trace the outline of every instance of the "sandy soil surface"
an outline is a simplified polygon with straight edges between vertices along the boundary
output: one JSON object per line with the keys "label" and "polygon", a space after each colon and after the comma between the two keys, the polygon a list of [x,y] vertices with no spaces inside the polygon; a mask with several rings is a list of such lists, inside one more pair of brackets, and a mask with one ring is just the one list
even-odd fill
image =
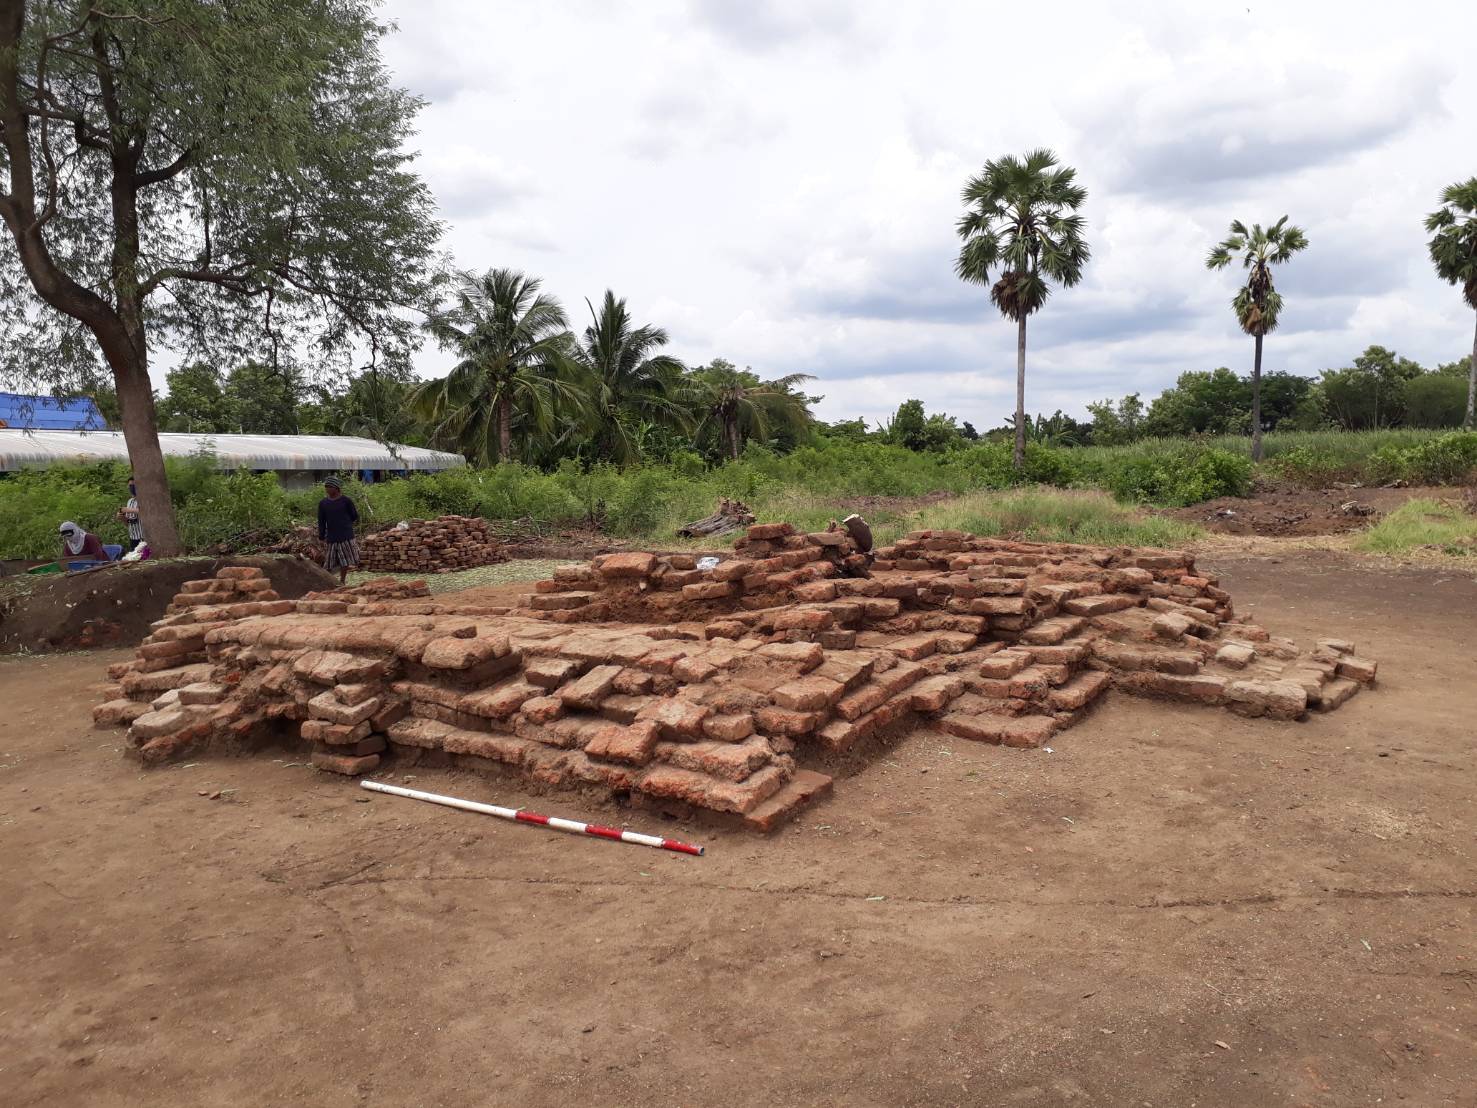
{"label": "sandy soil surface", "polygon": [[1215,533],[1238,535],[1287,536],[1328,535],[1362,530],[1412,499],[1436,499],[1462,503],[1467,490],[1459,487],[1355,487],[1312,490],[1289,485],[1263,484],[1249,497],[1222,497],[1183,508],[1159,510],[1158,514],[1199,525]]}
{"label": "sandy soil surface", "polygon": [[[1370,569],[1315,551],[1280,559],[1209,557],[1239,600],[1278,633],[1352,637],[1382,662],[1380,687],[1332,715],[1286,725],[1117,697],[1043,753],[1001,749],[919,732],[770,839],[630,815],[633,826],[706,842],[704,859],[566,836],[381,796],[272,758],[213,760],[145,772],[120,757],[117,736],[88,728],[89,685],[115,653],[0,660],[0,829],[0,1087],[5,1105],[697,1105],[1471,1105],[1477,1082],[1477,880],[1472,752],[1477,695],[1471,664],[1477,579],[1438,571]],[[558,794],[534,798],[476,776],[420,773],[415,786],[618,822],[624,815]]]}

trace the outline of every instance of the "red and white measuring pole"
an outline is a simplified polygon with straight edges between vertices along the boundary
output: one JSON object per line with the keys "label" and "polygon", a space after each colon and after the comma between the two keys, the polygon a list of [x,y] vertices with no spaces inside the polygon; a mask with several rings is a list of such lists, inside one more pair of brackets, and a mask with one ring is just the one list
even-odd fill
{"label": "red and white measuring pole", "polygon": [[361,788],[492,816],[499,818],[608,839],[699,856],[706,852],[703,846],[594,824],[538,814],[521,809],[513,809],[382,783],[365,778],[360,780]]}

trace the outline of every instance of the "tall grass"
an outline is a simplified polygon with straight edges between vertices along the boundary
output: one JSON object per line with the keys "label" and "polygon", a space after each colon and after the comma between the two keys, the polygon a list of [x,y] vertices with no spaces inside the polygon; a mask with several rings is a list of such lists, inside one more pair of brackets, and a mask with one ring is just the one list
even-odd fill
{"label": "tall grass", "polygon": [[[1341,465],[1353,465],[1367,459],[1382,447],[1391,445],[1405,447],[1437,438],[1448,432],[1437,429],[1402,429],[1355,431],[1324,430],[1313,431],[1271,432],[1263,435],[1263,456],[1266,462],[1301,448],[1312,451]],[[1185,438],[1148,437],[1123,446],[1094,446],[1081,448],[1080,453],[1086,457],[1108,460],[1116,457],[1170,454],[1184,446]],[[1215,435],[1197,439],[1208,446],[1251,457],[1251,436]]]}
{"label": "tall grass", "polygon": [[1418,548],[1433,548],[1448,554],[1477,555],[1477,519],[1456,505],[1432,499],[1413,499],[1383,518],[1372,528],[1358,537],[1355,544],[1357,548],[1384,554],[1406,554]]}
{"label": "tall grass", "polygon": [[986,536],[1014,536],[1033,541],[1160,547],[1181,544],[1204,533],[1198,527],[1124,506],[1102,492],[1030,488],[990,494],[976,494],[943,504],[927,507],[914,514],[907,528],[958,529]]}

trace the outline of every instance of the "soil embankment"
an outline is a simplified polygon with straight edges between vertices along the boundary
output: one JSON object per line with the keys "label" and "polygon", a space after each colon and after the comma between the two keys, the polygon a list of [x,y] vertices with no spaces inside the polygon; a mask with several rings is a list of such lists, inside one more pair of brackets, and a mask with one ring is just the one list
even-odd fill
{"label": "soil embankment", "polygon": [[294,557],[236,556],[217,558],[186,558],[117,564],[83,574],[12,578],[0,584],[0,653],[28,652],[37,653],[137,644],[148,632],[150,624],[162,617],[166,607],[185,581],[211,575],[224,566],[240,565],[257,566],[265,570],[275,590],[284,598],[295,599],[311,591],[336,587],[337,580],[314,563]]}

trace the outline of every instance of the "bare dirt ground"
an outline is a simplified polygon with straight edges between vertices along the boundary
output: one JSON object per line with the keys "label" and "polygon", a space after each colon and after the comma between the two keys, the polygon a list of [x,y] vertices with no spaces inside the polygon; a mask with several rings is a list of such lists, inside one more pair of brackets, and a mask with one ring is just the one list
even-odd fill
{"label": "bare dirt ground", "polygon": [[[705,859],[565,836],[382,796],[271,758],[208,761],[146,772],[120,757],[116,735],[88,728],[89,684],[118,652],[0,661],[0,905],[0,1100],[9,1105],[702,1105],[1470,1105],[1477,1101],[1477,810],[1472,767],[1477,579],[1445,571],[1372,568],[1335,554],[1295,550],[1276,562],[1221,553],[1201,558],[1278,634],[1352,637],[1382,662],[1380,686],[1332,715],[1288,725],[1117,697],[1042,753],[1001,749],[919,732],[770,839],[629,815],[633,826],[706,842]],[[625,814],[559,794],[534,798],[480,777],[420,773],[415,786],[618,822]]]}
{"label": "bare dirt ground", "polygon": [[1183,508],[1158,510],[1157,514],[1199,525],[1213,532],[1232,535],[1288,536],[1329,535],[1362,530],[1412,499],[1445,499],[1462,504],[1466,490],[1459,487],[1351,487],[1327,489],[1308,489],[1285,484],[1263,483],[1248,497],[1222,497]]}

